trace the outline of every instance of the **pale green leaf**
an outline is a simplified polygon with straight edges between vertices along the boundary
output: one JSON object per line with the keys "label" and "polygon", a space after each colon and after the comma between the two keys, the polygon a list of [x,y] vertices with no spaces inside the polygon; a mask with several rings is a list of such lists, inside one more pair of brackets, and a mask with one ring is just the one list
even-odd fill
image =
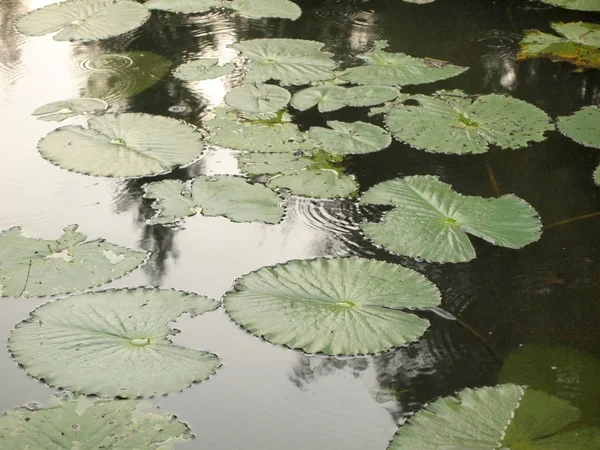
{"label": "pale green leaf", "polygon": [[579,417],[578,410],[565,401],[543,392],[511,384],[506,384],[493,387],[484,387],[473,390],[467,388],[459,392],[456,396],[439,398],[418,412],[399,428],[388,450],[448,450],[483,449],[526,450],[591,449],[600,448],[600,428],[569,428]]}
{"label": "pale green leaf", "polygon": [[307,84],[314,81],[327,80],[333,78],[333,70],[336,66],[331,53],[320,51],[325,44],[318,42],[299,39],[255,39],[240,42],[231,46],[241,52],[243,56],[249,59],[248,72],[245,81],[257,83],[269,80],[279,80],[282,85],[298,85]]}
{"label": "pale green leaf", "polygon": [[309,109],[316,105],[320,112],[327,112],[334,111],[347,106],[346,89],[342,87],[334,85],[321,85],[319,86],[309,87],[294,94],[292,98],[292,106],[301,111]]}
{"label": "pale green leaf", "polygon": [[395,264],[356,258],[341,258],[331,259],[319,258],[314,260],[304,261],[297,260],[271,267],[265,267],[242,277],[236,283],[233,290],[225,295],[224,302],[227,312],[234,321],[254,334],[276,344],[281,344],[310,353],[320,352],[332,355],[351,355],[378,352],[406,344],[422,335],[429,325],[428,321],[410,313],[410,309],[422,307],[432,307],[440,304],[440,294],[436,287],[419,273]]}
{"label": "pale green leaf", "polygon": [[333,154],[355,154],[375,152],[390,146],[392,140],[390,135],[384,130],[377,126],[363,122],[346,123],[337,121],[328,121],[327,125],[331,128],[313,127],[309,130],[309,137],[313,140],[319,143],[322,148]]}
{"label": "pale green leaf", "polygon": [[275,85],[265,84],[246,84],[232,89],[226,94],[224,99],[228,106],[247,113],[266,113],[279,111],[289,103],[291,95],[286,89]]}
{"label": "pale green leaf", "polygon": [[600,185],[600,164],[596,169],[593,176],[594,176],[594,180],[597,185]]}
{"label": "pale green leaf", "polygon": [[528,103],[506,96],[494,94],[479,96],[469,96],[460,91],[438,91],[434,96],[416,95],[409,97],[410,102],[397,104],[390,108],[385,120],[388,128],[395,138],[417,148],[432,152],[461,154],[486,152],[490,144],[503,148],[516,149],[527,146],[529,142],[539,142],[545,139],[544,133],[554,128],[549,118],[542,110]]}
{"label": "pale green leaf", "polygon": [[348,68],[338,76],[342,79],[357,84],[367,84],[399,86],[428,83],[453,77],[458,75],[467,70],[467,68],[452,65],[447,62],[428,58],[417,58],[401,53],[390,53],[383,50],[387,47],[387,41],[376,41],[374,49],[358,57],[367,63],[362,66]]}
{"label": "pale green leaf", "polygon": [[357,86],[346,89],[345,93],[348,106],[361,107],[371,106],[390,101],[398,97],[399,93],[397,88],[389,86],[384,86],[366,85],[364,86]]}
{"label": "pale green leaf", "polygon": [[124,450],[147,449],[164,450],[172,448],[173,443],[194,438],[188,427],[171,414],[148,410],[135,400],[123,400],[89,399],[85,397],[68,396],[64,395],[55,398],[50,406],[39,408],[28,405],[6,412],[0,419],[0,448],[15,450],[42,449],[46,450],[71,449],[117,449]]}
{"label": "pale green leaf", "polygon": [[104,240],[86,241],[87,237],[77,231],[77,225],[72,225],[64,229],[64,234],[57,240],[45,240],[25,237],[18,226],[0,233],[0,296],[16,297],[46,296],[68,293],[95,287],[123,276],[142,264],[149,255],[145,252],[135,251],[108,243]]}
{"label": "pale green leaf", "polygon": [[78,126],[66,126],[54,130],[40,141],[39,148],[41,155],[50,162],[60,167],[83,174],[112,177],[139,177],[166,173],[179,166],[190,164],[201,156],[204,149],[203,136],[192,125],[166,117],[137,113],[125,113],[118,115],[109,115],[93,118],[88,121],[89,129]]}
{"label": "pale green leaf", "polygon": [[61,299],[43,305],[31,313],[28,319],[18,324],[11,334],[9,341],[9,349],[18,363],[33,377],[42,379],[51,386],[63,388],[78,393],[103,397],[131,398],[160,395],[176,392],[210,377],[221,364],[215,354],[173,345],[169,338],[175,331],[168,326],[183,313],[200,314],[216,309],[219,303],[205,297],[179,291],[138,288],[94,292]]}
{"label": "pale green leaf", "polygon": [[239,164],[243,173],[253,176],[259,175],[292,174],[304,169],[313,164],[314,160],[306,156],[302,155],[295,156],[294,154],[282,153],[246,153],[238,157]]}
{"label": "pale green leaf", "polygon": [[224,216],[236,222],[246,222],[259,221],[273,224],[279,222],[283,216],[283,210],[280,205],[281,199],[271,190],[260,184],[251,184],[241,177],[221,175],[222,176],[201,176],[192,180],[190,186],[175,180],[166,180],[148,184],[144,186],[145,192],[144,197],[156,199],[152,207],[158,212],[154,217],[150,219],[150,223],[173,223],[199,212],[206,216]]}
{"label": "pale green leaf", "polygon": [[586,146],[600,149],[600,108],[597,106],[588,106],[581,109],[570,116],[562,116],[557,119],[557,125],[559,130],[568,137],[581,144]]}
{"label": "pale green leaf", "polygon": [[335,170],[325,169],[305,169],[292,174],[286,174],[281,176],[275,177],[266,184],[273,188],[282,188],[290,190],[295,195],[317,198],[340,198],[351,197],[355,195],[359,187],[353,176],[344,175]]}
{"label": "pale green leaf", "polygon": [[475,258],[475,252],[466,234],[468,232],[496,245],[512,248],[520,248],[539,239],[541,232],[541,224],[536,212],[528,203],[513,195],[508,195],[498,198],[487,198],[464,196],[452,190],[450,185],[442,182],[435,176],[412,176],[383,182],[369,189],[360,200],[364,204],[394,205],[394,209],[386,214],[380,223],[363,223],[362,228],[366,235],[376,243],[397,254],[439,262],[464,262]]}
{"label": "pale green leaf", "polygon": [[234,0],[227,6],[237,11],[241,16],[255,19],[266,18],[281,18],[295,20],[301,16],[301,8],[295,3],[289,0]]}
{"label": "pale green leaf", "polygon": [[568,9],[574,10],[587,11],[600,11],[600,2],[597,0],[541,0],[542,2],[553,5]]}
{"label": "pale green leaf", "polygon": [[34,10],[19,19],[16,23],[17,28],[21,33],[31,36],[38,36],[58,32],[53,38],[58,41],[93,40],[98,40],[119,35],[134,30],[146,22],[150,16],[149,11],[142,5],[135,2],[122,0],[118,2],[111,0],[69,0]]}
{"label": "pale green leaf", "polygon": [[82,99],[75,99],[60,101],[49,103],[38,108],[31,114],[40,120],[49,121],[62,121],[68,118],[77,116],[78,115],[96,113],[102,112],[108,109],[108,104],[102,100],[96,99],[80,98]]}
{"label": "pale green leaf", "polygon": [[144,4],[148,9],[157,10],[161,10],[178,13],[199,13],[208,11],[213,8],[226,7],[231,2],[227,0],[147,0]]}
{"label": "pale green leaf", "polygon": [[206,58],[204,59],[192,60],[178,67],[174,72],[174,76],[185,81],[198,81],[216,78],[226,75],[232,72],[234,68],[233,64],[229,63],[219,66],[217,58]]}

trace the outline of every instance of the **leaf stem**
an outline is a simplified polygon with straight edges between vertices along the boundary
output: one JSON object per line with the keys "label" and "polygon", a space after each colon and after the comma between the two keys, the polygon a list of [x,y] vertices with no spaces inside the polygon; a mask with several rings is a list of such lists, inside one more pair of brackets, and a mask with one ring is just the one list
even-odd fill
{"label": "leaf stem", "polygon": [[25,283],[21,292],[17,297],[21,297],[25,291],[28,284],[28,283],[30,276],[32,265],[32,259],[29,260],[28,270],[26,278]]}
{"label": "leaf stem", "polygon": [[567,224],[573,222],[598,216],[600,216],[600,211],[596,212],[579,216],[567,219],[557,222],[551,224],[544,227],[545,230],[555,227]]}

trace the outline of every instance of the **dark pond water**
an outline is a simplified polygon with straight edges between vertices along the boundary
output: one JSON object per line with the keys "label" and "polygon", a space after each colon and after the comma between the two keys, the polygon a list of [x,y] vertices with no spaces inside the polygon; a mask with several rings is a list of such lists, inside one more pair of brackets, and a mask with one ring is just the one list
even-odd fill
{"label": "dark pond water", "polygon": [[[219,354],[224,364],[216,377],[179,393],[150,400],[189,424],[197,439],[179,448],[236,449],[385,449],[399,423],[429,400],[464,388],[496,384],[503,359],[512,351],[532,343],[567,346],[600,357],[600,197],[591,175],[600,158],[600,152],[582,147],[553,130],[546,141],[515,151],[495,149],[483,155],[460,156],[436,155],[416,150],[396,141],[384,151],[347,159],[348,171],[356,175],[362,191],[379,182],[404,175],[435,174],[464,194],[487,196],[514,193],[534,205],[546,227],[541,240],[520,250],[503,249],[473,238],[478,257],[473,262],[457,264],[428,264],[392,255],[374,246],[360,233],[358,225],[370,211],[360,211],[354,202],[293,199],[284,222],[275,226],[233,223],[226,219],[195,216],[176,229],[146,225],[150,205],[141,198],[143,180],[123,181],[77,175],[49,164],[35,151],[38,140],[57,125],[33,119],[30,112],[47,102],[76,97],[92,97],[108,89],[115,93],[111,110],[151,113],[180,118],[201,127],[203,116],[221,102],[225,93],[239,81],[239,75],[187,84],[170,75],[129,99],[118,99],[119,93],[137,84],[132,77],[93,78],[105,54],[117,52],[153,52],[171,60],[173,67],[196,57],[238,58],[228,46],[243,39],[289,37],[319,40],[344,63],[350,64],[356,54],[368,50],[376,39],[388,39],[391,50],[450,61],[471,69],[459,77],[406,90],[428,94],[440,88],[462,89],[469,93],[504,93],[537,105],[553,117],[569,114],[583,106],[600,103],[599,71],[574,72],[571,65],[544,60],[516,61],[517,44],[526,28],[548,30],[550,21],[598,20],[600,16],[545,7],[542,3],[524,1],[441,0],[422,6],[397,1],[297,0],[304,13],[299,20],[250,20],[223,13],[187,16],[153,12],[151,19],[135,32],[94,43],[58,43],[48,37],[28,38],[13,30],[14,18],[51,0],[2,0],[0,7],[0,229],[21,225],[28,235],[54,239],[67,224],[77,223],[88,236],[154,252],[150,263],[109,286],[120,287],[151,285],[181,289],[220,298],[239,276],[260,267],[299,258],[358,255],[402,264],[420,271],[438,285],[444,297],[442,306],[478,332],[478,336],[456,322],[431,315],[432,326],[423,338],[405,348],[369,357],[339,358],[309,356],[261,341],[234,325],[222,310],[195,318],[180,318],[175,342]],[[8,410],[32,401],[45,405],[55,390],[27,376],[4,349],[0,354],[0,410]],[[232,153],[215,147],[200,161],[171,175],[184,180],[202,174],[238,172]],[[0,304],[0,338],[7,339],[11,328],[45,300],[3,298]],[[323,124],[325,120],[365,120],[367,109],[348,109],[323,115],[307,112],[296,118],[304,126]]]}

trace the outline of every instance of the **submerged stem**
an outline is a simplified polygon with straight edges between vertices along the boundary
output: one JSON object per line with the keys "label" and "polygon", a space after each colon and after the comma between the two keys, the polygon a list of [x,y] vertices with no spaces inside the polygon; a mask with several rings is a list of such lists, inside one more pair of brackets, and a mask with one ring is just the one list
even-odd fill
{"label": "submerged stem", "polygon": [[550,228],[567,224],[576,221],[594,217],[599,216],[600,216],[600,211],[596,212],[579,216],[567,219],[557,222],[551,224],[544,227],[546,230]]}

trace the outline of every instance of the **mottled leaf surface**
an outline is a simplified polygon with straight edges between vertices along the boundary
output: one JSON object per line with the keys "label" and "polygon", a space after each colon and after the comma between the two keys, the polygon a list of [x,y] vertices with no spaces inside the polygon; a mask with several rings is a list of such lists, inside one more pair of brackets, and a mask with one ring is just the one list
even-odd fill
{"label": "mottled leaf surface", "polygon": [[242,277],[236,283],[233,290],[225,295],[225,308],[234,321],[254,334],[276,344],[281,344],[310,353],[323,353],[333,355],[349,355],[380,352],[396,346],[401,346],[421,336],[429,326],[429,322],[407,311],[413,308],[438,306],[440,302],[439,290],[419,273],[395,264],[356,258],[341,258],[331,259],[320,258],[303,262],[298,260],[270,267],[265,267]]}
{"label": "mottled leaf surface", "polygon": [[235,67],[231,62],[223,65],[218,65],[218,59],[214,58],[207,58],[203,59],[193,60],[183,64],[176,69],[173,76],[185,81],[199,81],[217,78],[228,74],[232,72]]}
{"label": "mottled leaf surface", "polygon": [[358,122],[348,123],[337,121],[328,121],[327,125],[331,128],[313,127],[309,130],[309,137],[318,143],[325,150],[333,154],[357,154],[375,152],[390,146],[392,140],[390,135],[383,129],[375,125],[363,122]]}
{"label": "mottled leaf surface", "polygon": [[31,114],[40,120],[49,121],[60,121],[83,114],[98,113],[105,111],[108,107],[108,104],[102,100],[96,99],[81,98],[54,102],[49,103],[38,108]]}
{"label": "mottled leaf surface", "polygon": [[293,194],[307,197],[318,198],[342,198],[354,196],[357,192],[359,187],[353,176],[346,175],[335,170],[325,169],[306,169],[297,172],[272,178],[267,185],[273,188],[282,188],[290,190]]}
{"label": "mottled leaf surface", "polygon": [[264,84],[247,84],[241,86],[235,87],[226,94],[224,99],[228,106],[247,113],[265,113],[276,112],[284,108],[289,102],[291,98],[291,94],[285,89],[276,85]]}

